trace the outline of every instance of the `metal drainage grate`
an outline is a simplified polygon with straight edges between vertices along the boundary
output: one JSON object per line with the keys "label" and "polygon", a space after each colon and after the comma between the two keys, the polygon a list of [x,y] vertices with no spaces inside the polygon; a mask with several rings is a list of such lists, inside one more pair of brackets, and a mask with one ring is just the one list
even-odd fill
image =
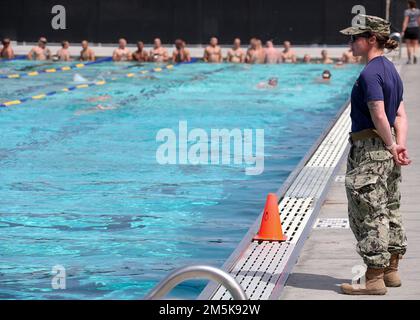
{"label": "metal drainage grate", "polygon": [[[315,218],[314,213],[315,208],[319,209],[325,196],[326,189],[348,145],[348,133],[350,129],[350,106],[349,104],[300,172],[285,193],[279,204],[279,208],[283,231],[288,237],[287,241],[282,243],[272,242],[250,242],[239,246],[232,255],[230,259],[235,259],[224,267],[235,277],[251,300],[262,300],[278,298],[302,246]],[[209,284],[198,299],[226,300],[231,298],[230,294],[222,287]],[[344,225],[343,219],[338,219],[341,223],[329,221],[326,226]],[[256,224],[254,224],[243,241],[251,238]],[[325,225],[320,221],[316,221],[321,226]],[[261,216],[255,222],[259,223]]]}
{"label": "metal drainage grate", "polygon": [[[284,263],[288,260],[294,245],[286,242],[281,243],[275,242],[261,242],[263,243],[252,242],[231,272],[242,287],[250,300],[267,300],[275,286],[279,278],[284,267]],[[211,300],[231,300],[232,298],[230,294],[226,289],[219,287]]]}
{"label": "metal drainage grate", "polygon": [[314,226],[314,229],[349,229],[349,220],[346,218],[320,218],[319,220],[318,218]]}
{"label": "metal drainage grate", "polygon": [[281,217],[283,232],[287,237],[287,242],[292,243],[296,243],[313,210],[313,198],[294,198],[286,197],[281,200],[279,205],[280,217]]}
{"label": "metal drainage grate", "polygon": [[321,144],[309,161],[301,171],[287,192],[286,195],[297,197],[313,197],[317,198],[321,195],[344,152],[348,144],[347,138],[351,122],[349,115],[350,107],[344,111],[342,115],[330,132]]}
{"label": "metal drainage grate", "polygon": [[[292,198],[286,197],[279,203],[279,208],[282,224],[283,232],[289,239],[285,242],[252,242],[230,273],[234,275],[236,279],[244,289],[248,297],[253,300],[263,300],[268,299],[283,269],[283,264],[287,261],[290,254],[303,229],[302,226],[306,225],[313,209],[313,198]],[[223,299],[221,300],[232,299],[226,288],[220,287],[211,299],[216,300]]]}

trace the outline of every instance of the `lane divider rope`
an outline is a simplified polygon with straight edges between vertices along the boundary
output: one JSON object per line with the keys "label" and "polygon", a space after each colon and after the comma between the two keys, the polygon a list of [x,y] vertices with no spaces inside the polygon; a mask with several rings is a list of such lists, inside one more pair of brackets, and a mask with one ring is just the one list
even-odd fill
{"label": "lane divider rope", "polygon": [[[109,82],[117,80],[121,78],[112,78],[109,80],[102,80],[91,83],[85,84],[81,84],[46,93],[40,94],[25,98],[8,101],[0,104],[0,108],[3,108],[22,104],[22,103],[30,101],[43,99],[49,96],[52,96],[62,92],[67,92],[90,87],[106,85]],[[145,74],[150,73],[161,72],[165,70],[170,70],[183,63],[178,64],[169,64],[163,67],[157,67],[147,70],[142,70],[138,73]],[[135,73],[128,73],[123,77],[131,78],[135,76]]]}
{"label": "lane divider rope", "polygon": [[29,72],[21,73],[8,74],[0,75],[0,79],[17,79],[25,77],[32,77],[37,76],[43,74],[50,73],[63,72],[70,71],[75,69],[79,69],[83,68],[87,66],[101,63],[105,62],[112,61],[112,57],[105,57],[107,58],[98,59],[98,60],[85,63],[79,63],[69,66],[65,66],[57,68],[51,68],[45,69],[38,71],[33,71]]}

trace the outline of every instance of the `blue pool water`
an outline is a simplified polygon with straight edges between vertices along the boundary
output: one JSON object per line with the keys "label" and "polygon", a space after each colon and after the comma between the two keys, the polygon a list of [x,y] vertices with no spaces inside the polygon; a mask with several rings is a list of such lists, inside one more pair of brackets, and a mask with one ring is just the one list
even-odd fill
{"label": "blue pool water", "polygon": [[[152,67],[104,63],[74,71],[43,75],[21,79],[0,79],[0,103],[72,86],[75,72],[89,80],[116,78],[108,84],[55,95],[45,99],[0,109],[0,299],[139,299],[174,268],[197,263],[220,266],[233,251],[264,206],[266,194],[277,190],[347,99],[351,87],[361,67],[352,65],[337,69],[323,65],[304,65],[248,66],[191,64],[148,75],[141,75],[138,71]],[[189,129],[201,128],[208,132],[212,129],[265,129],[265,171],[259,176],[245,176],[245,165],[158,165],[155,155],[160,143],[156,141],[156,133],[163,128],[172,128],[176,133],[181,120],[187,121]],[[179,286],[172,292],[172,297],[193,298],[204,288],[204,281],[190,281]],[[27,61],[1,63],[0,73],[6,74],[22,70],[38,70],[46,67]],[[54,290],[51,285],[52,269],[57,264],[66,268],[66,290]],[[279,87],[275,89],[257,89],[256,84],[273,76],[279,77]],[[314,81],[327,68],[331,68],[333,76],[331,85],[319,84]],[[129,72],[136,73],[135,78],[122,77]]]}

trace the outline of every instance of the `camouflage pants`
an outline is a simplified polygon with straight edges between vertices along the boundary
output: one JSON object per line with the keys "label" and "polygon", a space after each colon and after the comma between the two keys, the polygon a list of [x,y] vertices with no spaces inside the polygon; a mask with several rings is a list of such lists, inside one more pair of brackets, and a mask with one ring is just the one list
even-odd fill
{"label": "camouflage pants", "polygon": [[348,202],[348,210],[350,226],[357,240],[357,251],[361,256],[368,267],[375,268],[383,268],[389,266],[390,254],[405,254],[407,241],[399,210],[401,197],[399,187],[401,180],[401,167],[395,164],[391,154],[385,147],[381,139],[377,138],[371,138],[365,140],[355,141],[352,145],[348,156],[345,183]]}

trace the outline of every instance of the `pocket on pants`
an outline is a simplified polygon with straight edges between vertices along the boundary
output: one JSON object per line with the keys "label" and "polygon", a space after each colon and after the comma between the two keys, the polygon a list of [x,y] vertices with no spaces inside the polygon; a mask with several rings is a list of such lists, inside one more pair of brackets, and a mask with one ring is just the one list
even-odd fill
{"label": "pocket on pants", "polygon": [[370,159],[374,161],[384,161],[389,160],[393,158],[393,155],[387,150],[377,150],[373,151],[369,151],[368,154]]}
{"label": "pocket on pants", "polygon": [[359,174],[350,175],[346,175],[345,180],[345,186],[350,189],[360,191],[364,193],[364,192],[368,192],[373,190],[378,181],[379,177],[378,175],[374,174],[363,174],[359,173]]}

